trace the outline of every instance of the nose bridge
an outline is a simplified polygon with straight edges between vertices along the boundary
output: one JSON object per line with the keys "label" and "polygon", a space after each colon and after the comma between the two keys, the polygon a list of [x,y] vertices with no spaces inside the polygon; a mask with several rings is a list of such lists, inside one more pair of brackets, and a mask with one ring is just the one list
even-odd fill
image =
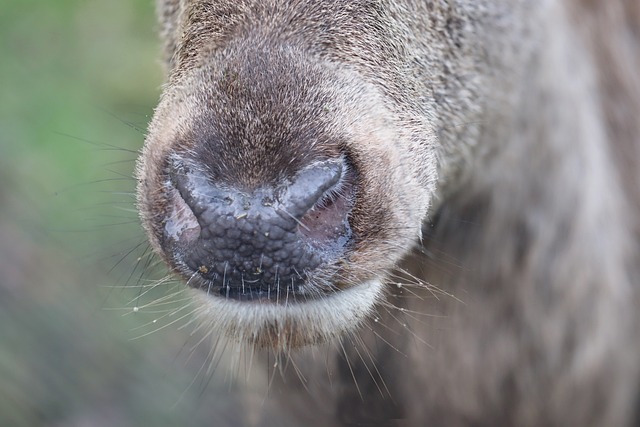
{"label": "nose bridge", "polygon": [[333,75],[333,70],[317,59],[297,50],[278,46],[258,47],[233,45],[220,54],[225,58],[224,63],[211,65],[195,71],[192,80],[211,81],[211,86],[194,88],[185,101],[193,104],[194,112],[184,124],[185,145],[192,149],[194,158],[201,159],[221,180],[245,189],[255,189],[266,183],[274,184],[284,177],[291,179],[301,170],[311,163],[331,156],[340,157],[344,133],[342,125],[326,126],[336,114],[340,94],[325,84]]}

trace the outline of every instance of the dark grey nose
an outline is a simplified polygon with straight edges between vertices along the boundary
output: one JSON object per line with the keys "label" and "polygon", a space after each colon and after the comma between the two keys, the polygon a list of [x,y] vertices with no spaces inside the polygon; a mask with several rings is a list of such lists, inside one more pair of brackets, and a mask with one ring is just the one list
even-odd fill
{"label": "dark grey nose", "polygon": [[176,258],[206,280],[199,284],[224,294],[239,297],[254,297],[286,290],[296,292],[314,270],[338,261],[351,237],[348,216],[352,203],[349,187],[344,181],[344,163],[340,160],[328,160],[312,164],[302,170],[289,182],[284,182],[277,186],[260,188],[248,193],[217,184],[194,164],[176,163],[171,174],[172,182],[186,204],[191,210],[199,226],[199,236],[185,234],[175,239],[172,249]]}

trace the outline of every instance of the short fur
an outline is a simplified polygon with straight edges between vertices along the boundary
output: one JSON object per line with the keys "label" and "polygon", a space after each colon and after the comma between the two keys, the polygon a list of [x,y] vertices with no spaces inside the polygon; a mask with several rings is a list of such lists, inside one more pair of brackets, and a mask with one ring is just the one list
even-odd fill
{"label": "short fur", "polygon": [[[292,425],[386,424],[388,419],[403,418],[407,425],[625,426],[634,423],[639,361],[638,287],[640,274],[640,5],[635,0],[450,0],[408,1],[158,0],[168,80],[139,163],[139,207],[154,249],[166,259],[159,236],[168,207],[163,175],[167,157],[177,151],[199,150],[211,143],[204,135],[233,135],[205,153],[227,183],[252,187],[293,172],[321,153],[349,153],[358,172],[358,198],[350,221],[359,240],[337,277],[354,289],[368,280],[399,281],[393,276],[404,272],[401,286],[389,285],[370,322],[350,334],[359,346],[340,347],[340,354],[326,356],[339,375],[331,379],[334,389],[310,389],[301,398],[290,382],[274,383],[282,390],[266,404],[273,426],[293,419]],[[307,380],[322,377],[329,366],[318,367],[303,352],[297,368]],[[271,333],[255,325],[253,333],[260,336]],[[263,342],[283,348],[272,336]],[[409,255],[417,240],[422,248]],[[429,291],[442,290],[437,300]]]}

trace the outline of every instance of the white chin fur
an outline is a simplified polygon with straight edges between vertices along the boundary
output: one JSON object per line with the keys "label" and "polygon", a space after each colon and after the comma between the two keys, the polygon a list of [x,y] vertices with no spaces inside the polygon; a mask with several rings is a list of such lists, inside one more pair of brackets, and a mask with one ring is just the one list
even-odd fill
{"label": "white chin fur", "polygon": [[272,347],[277,350],[317,343],[331,339],[357,327],[366,318],[370,315],[376,302],[382,297],[383,285],[381,280],[375,279],[317,299],[276,304],[266,302],[243,302],[216,296],[211,296],[200,290],[191,290],[197,307],[195,311],[198,318],[208,330],[217,331],[231,339],[247,343],[257,343],[262,346]]}

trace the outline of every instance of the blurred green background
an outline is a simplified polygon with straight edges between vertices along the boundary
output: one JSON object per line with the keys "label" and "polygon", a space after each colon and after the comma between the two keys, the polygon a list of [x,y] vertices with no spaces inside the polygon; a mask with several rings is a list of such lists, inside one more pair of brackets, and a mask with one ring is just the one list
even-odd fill
{"label": "blurred green background", "polygon": [[[177,306],[157,305],[134,312],[133,308],[171,291],[160,289],[147,293],[149,276],[140,273],[155,261],[148,257],[148,249],[134,210],[134,162],[162,82],[153,0],[55,0],[6,0],[0,4],[0,426],[144,426],[217,425],[216,396],[234,394],[230,382],[199,374],[204,357],[189,350],[189,331],[163,316]],[[225,377],[219,369],[214,375]]]}

